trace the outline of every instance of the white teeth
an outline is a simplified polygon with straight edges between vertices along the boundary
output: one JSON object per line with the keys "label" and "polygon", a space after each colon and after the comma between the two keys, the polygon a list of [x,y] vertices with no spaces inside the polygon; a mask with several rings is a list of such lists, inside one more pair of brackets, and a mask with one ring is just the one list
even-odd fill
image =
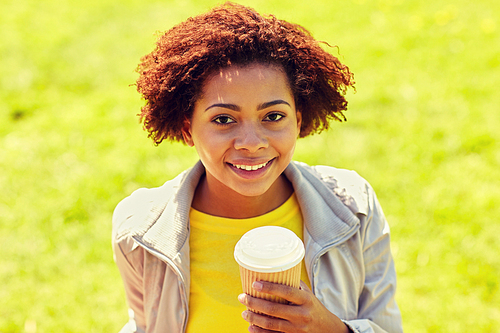
{"label": "white teeth", "polygon": [[233,164],[233,166],[239,169],[242,169],[248,171],[252,171],[257,170],[261,168],[262,168],[268,164],[266,163],[268,162],[257,165],[239,165]]}

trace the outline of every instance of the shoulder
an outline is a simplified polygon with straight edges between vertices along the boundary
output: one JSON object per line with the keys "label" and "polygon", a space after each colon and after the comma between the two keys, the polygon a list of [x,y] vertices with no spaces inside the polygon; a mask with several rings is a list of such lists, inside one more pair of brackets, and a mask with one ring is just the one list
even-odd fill
{"label": "shoulder", "polygon": [[382,208],[379,202],[376,194],[369,182],[354,171],[325,166],[309,166],[302,163],[299,167],[303,168],[312,174],[318,179],[338,197],[342,203],[346,206],[359,218],[360,224],[360,230],[364,244],[371,244],[381,237],[389,235],[389,226]]}
{"label": "shoulder", "polygon": [[189,170],[180,174],[175,178],[164,183],[162,186],[153,188],[142,188],[138,189],[118,203],[113,213],[112,223],[113,235],[113,241],[116,242],[129,236],[137,230],[146,228],[155,221],[155,216],[159,216],[167,203],[175,196],[185,177]]}
{"label": "shoulder", "polygon": [[327,166],[322,165],[310,166],[301,162],[293,162],[302,173],[305,172],[315,177],[320,183],[331,191],[355,214],[361,213],[367,215],[370,208],[370,198],[372,195],[373,190],[368,182],[355,171]]}

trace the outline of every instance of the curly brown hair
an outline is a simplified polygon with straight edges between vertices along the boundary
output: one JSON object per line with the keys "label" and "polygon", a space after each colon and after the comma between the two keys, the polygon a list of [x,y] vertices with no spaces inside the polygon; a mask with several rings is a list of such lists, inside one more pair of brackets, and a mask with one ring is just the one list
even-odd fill
{"label": "curly brown hair", "polygon": [[140,75],[137,81],[137,89],[142,95],[146,102],[139,115],[144,127],[157,145],[165,139],[183,141],[181,130],[184,120],[192,117],[194,104],[200,95],[205,79],[217,70],[227,67],[232,64],[245,65],[256,62],[274,64],[282,67],[287,75],[297,108],[302,114],[301,137],[327,129],[331,119],[342,121],[346,119],[343,113],[347,108],[347,102],[344,96],[347,88],[354,86],[354,78],[348,67],[342,64],[336,57],[325,51],[306,29],[299,25],[280,20],[273,16],[262,16],[252,9],[238,4],[228,2],[204,14],[190,18],[169,30],[158,38],[155,50],[142,58],[137,70]]}

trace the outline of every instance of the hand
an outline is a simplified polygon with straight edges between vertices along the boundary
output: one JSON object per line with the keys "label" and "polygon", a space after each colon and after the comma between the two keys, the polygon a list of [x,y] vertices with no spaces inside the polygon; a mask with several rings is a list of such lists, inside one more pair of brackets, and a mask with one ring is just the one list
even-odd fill
{"label": "hand", "polygon": [[243,318],[250,323],[249,331],[253,333],[270,332],[300,333],[311,332],[340,332],[348,333],[349,330],[345,324],[325,307],[308,288],[305,283],[301,281],[301,289],[274,283],[261,281],[256,282],[251,286],[257,291],[281,297],[293,303],[289,305],[285,304],[275,303],[265,300],[252,297],[246,294],[242,294],[238,296],[239,301],[248,307],[267,315],[261,315],[247,310],[242,313]]}

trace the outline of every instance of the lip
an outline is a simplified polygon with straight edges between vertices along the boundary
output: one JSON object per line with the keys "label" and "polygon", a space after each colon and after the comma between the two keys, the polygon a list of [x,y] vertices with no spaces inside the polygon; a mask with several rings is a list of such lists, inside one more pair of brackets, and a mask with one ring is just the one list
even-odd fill
{"label": "lip", "polygon": [[[227,162],[227,165],[237,174],[241,177],[247,179],[253,179],[260,178],[264,174],[265,174],[270,167],[274,162],[275,158],[269,160],[257,163],[254,161],[234,161],[231,163]],[[247,170],[243,168],[239,168],[235,165],[248,166],[256,166],[264,164],[266,165],[256,170]]]}

